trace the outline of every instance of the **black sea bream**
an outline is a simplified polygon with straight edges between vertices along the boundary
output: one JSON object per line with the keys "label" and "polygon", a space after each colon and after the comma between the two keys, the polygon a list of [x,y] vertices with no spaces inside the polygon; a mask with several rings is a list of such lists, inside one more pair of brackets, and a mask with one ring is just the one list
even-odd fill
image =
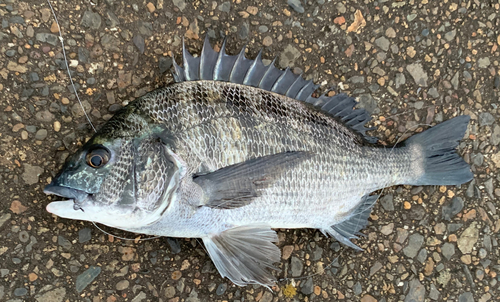
{"label": "black sea bream", "polygon": [[350,241],[366,224],[371,210],[378,196],[369,193],[382,188],[399,184],[418,185],[457,185],[471,180],[473,176],[468,165],[454,150],[467,129],[469,116],[459,116],[413,136],[394,148],[384,148],[366,134],[365,123],[371,118],[364,109],[353,109],[356,104],[354,98],[343,95],[312,97],[317,86],[288,70],[283,71],[263,64],[260,53],[255,60],[246,59],[243,50],[236,56],[226,55],[224,43],[220,52],[215,52],[206,39],[200,57],[192,57],[183,45],[183,66],[174,65],[175,83],[142,96],[122,109],[97,132],[77,153],[69,157],[61,171],[45,189],[46,193],[61,196],[69,200],[53,202],[46,207],[49,212],[64,218],[93,221],[131,232],[164,236],[201,238],[221,275],[241,286],[254,283],[269,286],[274,284],[273,263],[280,260],[280,250],[272,243],[278,241],[274,228],[315,228],[349,246],[359,248]]}

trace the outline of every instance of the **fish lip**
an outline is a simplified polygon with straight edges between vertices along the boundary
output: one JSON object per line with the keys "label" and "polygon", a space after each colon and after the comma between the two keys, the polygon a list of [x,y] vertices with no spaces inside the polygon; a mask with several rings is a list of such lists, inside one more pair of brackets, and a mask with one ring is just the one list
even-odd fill
{"label": "fish lip", "polygon": [[57,196],[73,200],[76,203],[80,203],[84,201],[92,195],[88,193],[81,190],[71,188],[63,186],[51,184],[50,184],[45,187],[43,191],[45,194],[52,195],[57,195]]}

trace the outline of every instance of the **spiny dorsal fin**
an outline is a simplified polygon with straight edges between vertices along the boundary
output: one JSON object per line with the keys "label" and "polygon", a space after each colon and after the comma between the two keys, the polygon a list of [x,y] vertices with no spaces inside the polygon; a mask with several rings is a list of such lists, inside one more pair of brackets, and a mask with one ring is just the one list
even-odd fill
{"label": "spiny dorsal fin", "polygon": [[363,126],[372,119],[365,109],[353,109],[357,103],[354,98],[342,93],[331,97],[323,95],[318,98],[311,96],[319,86],[314,84],[312,80],[307,81],[300,75],[296,75],[288,69],[282,70],[275,67],[276,58],[267,67],[262,60],[262,49],[254,60],[246,59],[244,47],[238,55],[229,55],[225,52],[227,39],[224,40],[219,53],[215,52],[211,46],[207,35],[205,39],[200,57],[193,57],[186,48],[183,40],[182,54],[183,66],[179,66],[174,60],[173,64],[174,68],[173,74],[175,82],[206,80],[222,81],[256,87],[286,96],[294,99],[312,104],[321,110],[339,119],[348,127],[361,134],[369,143],[375,143],[377,139],[366,134],[366,131],[374,129]]}

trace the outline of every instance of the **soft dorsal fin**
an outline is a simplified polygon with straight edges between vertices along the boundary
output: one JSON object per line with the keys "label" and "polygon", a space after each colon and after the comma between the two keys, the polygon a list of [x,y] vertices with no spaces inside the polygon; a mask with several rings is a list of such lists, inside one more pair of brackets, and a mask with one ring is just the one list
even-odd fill
{"label": "soft dorsal fin", "polygon": [[193,57],[186,48],[183,40],[182,55],[183,63],[181,68],[174,60],[173,64],[174,68],[173,74],[175,82],[206,80],[221,81],[256,87],[314,105],[318,109],[333,116],[344,123],[348,127],[363,136],[365,140],[371,143],[375,143],[377,138],[369,136],[365,132],[374,129],[365,127],[366,123],[371,120],[370,114],[364,109],[353,109],[357,103],[354,98],[343,93],[330,97],[324,94],[318,98],[311,96],[319,86],[310,80],[306,80],[300,75],[294,74],[289,68],[282,70],[275,67],[275,59],[267,67],[262,60],[262,49],[254,60],[246,59],[244,47],[238,55],[228,55],[225,50],[227,41],[225,38],[219,53],[212,48],[207,35],[205,39],[200,57]]}

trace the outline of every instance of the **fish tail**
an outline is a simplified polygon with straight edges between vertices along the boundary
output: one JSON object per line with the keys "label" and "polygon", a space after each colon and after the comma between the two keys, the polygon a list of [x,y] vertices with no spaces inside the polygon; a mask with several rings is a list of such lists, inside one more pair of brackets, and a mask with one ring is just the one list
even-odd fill
{"label": "fish tail", "polygon": [[413,155],[413,168],[417,176],[408,184],[413,185],[458,185],[472,180],[473,176],[469,166],[459,155],[456,151],[459,141],[463,138],[466,131],[470,116],[466,115],[462,115],[437,125],[421,133],[415,135],[406,140],[405,144],[411,151]]}

